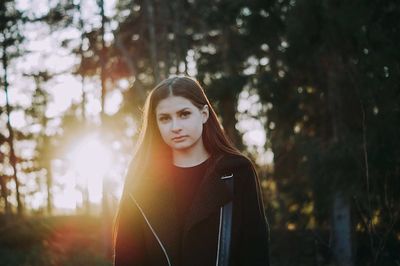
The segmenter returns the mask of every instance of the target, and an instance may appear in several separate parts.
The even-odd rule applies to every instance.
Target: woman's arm
[[[241,225],[239,238],[240,240],[238,250],[240,255],[238,259],[239,265],[265,266],[269,266],[269,228],[265,214],[264,205],[262,199],[262,194],[259,179],[252,163],[246,162],[245,166],[241,168],[239,179],[236,185],[240,186],[236,190],[239,195],[241,211]]]

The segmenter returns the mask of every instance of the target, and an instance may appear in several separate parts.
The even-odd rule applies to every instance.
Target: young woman
[[[226,266],[246,266],[269,266],[269,233],[262,200],[259,181],[251,161],[242,155],[227,139],[214,111],[199,83],[194,79],[187,77],[173,77],[163,81],[152,90],[146,100],[142,125],[138,141],[126,179],[115,226],[114,245],[114,264],[118,266],[124,265],[171,266]]]

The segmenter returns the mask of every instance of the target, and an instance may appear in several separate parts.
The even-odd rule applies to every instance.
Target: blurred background
[[[217,110],[226,132],[239,148],[256,162],[262,186],[267,215],[271,229],[271,262],[273,266],[326,265],[351,266],[355,265],[400,266],[400,3],[396,0],[325,0],[169,0],[0,0],[0,265],[111,265],[111,234],[112,222],[121,193],[124,176],[137,136],[143,102],[149,90],[161,80],[171,75],[187,74],[198,79]]]

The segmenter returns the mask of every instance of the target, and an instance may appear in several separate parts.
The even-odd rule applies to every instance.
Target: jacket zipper
[[[220,218],[219,223],[218,240],[217,252],[216,261],[216,266],[220,265],[219,264],[219,260],[220,246],[221,230],[222,225],[222,221],[223,211],[222,213],[223,207],[221,207],[220,210]]]
[[[219,266],[219,258],[220,250],[221,236],[221,232],[223,216],[223,207],[221,207],[220,210],[219,228],[218,235],[218,240],[217,253],[216,262],[216,266]],[[222,180],[227,179],[228,179],[233,177],[233,173],[229,174],[231,175],[225,175],[219,178]]]
[[[168,264],[170,266],[172,265],[170,261],[169,257],[164,246],[153,228],[147,218],[145,214],[142,209],[137,202],[133,197],[134,196],[130,195],[131,198],[137,206],[145,220],[159,244],[164,253],[165,256]]]

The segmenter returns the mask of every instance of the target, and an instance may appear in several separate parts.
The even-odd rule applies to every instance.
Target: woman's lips
[[[180,137],[175,137],[171,139],[174,141],[181,141],[185,138],[187,137],[185,136],[178,136]]]

